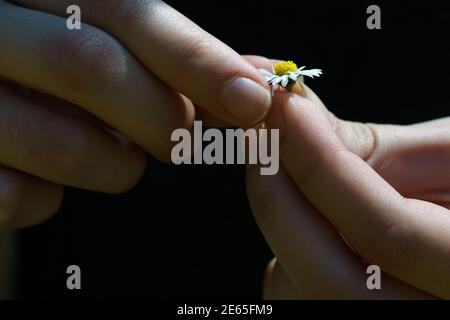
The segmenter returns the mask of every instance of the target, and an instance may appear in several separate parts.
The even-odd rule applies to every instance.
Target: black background
[[[245,192],[244,168],[240,166],[192,166],[176,167],[151,160],[144,178],[135,189],[125,195],[113,196],[68,189],[62,209],[56,216],[44,224],[20,232],[22,254],[21,277],[21,293],[26,298],[50,298],[139,297],[208,299],[219,298],[259,298],[265,265],[271,257],[271,253],[252,218]],[[193,1],[181,0],[167,2],[204,28],[242,54],[259,54],[275,58],[296,60],[297,64],[323,68],[324,76],[309,83],[331,110],[342,118],[359,121],[408,124],[449,115],[448,99],[450,67],[449,52],[450,9],[443,1],[370,3],[362,1],[243,1]],[[81,265],[83,290],[73,293],[66,289],[66,267],[71,264]],[[371,31],[366,28],[366,10],[369,4],[379,4],[382,11],[382,29]]]

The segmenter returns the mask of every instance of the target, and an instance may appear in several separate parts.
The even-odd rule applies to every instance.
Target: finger
[[[2,46],[0,53],[0,75],[23,85],[70,102],[85,109],[125,135],[161,160],[170,159],[171,143],[170,137],[173,130],[177,128],[190,128],[194,117],[193,105],[152,75],[114,38],[94,27],[84,24],[82,30],[70,31],[66,28],[66,20],[60,17],[19,7],[0,0],[0,42]]]
[[[204,122],[207,126],[214,127],[228,127],[232,124],[226,122],[213,115],[204,108],[196,108],[196,119]],[[254,66],[257,68],[270,68],[271,64],[270,60],[264,57],[251,55],[243,55],[243,59],[244,58]]]
[[[382,275],[382,290],[369,290],[367,286],[367,276],[365,267],[359,258],[353,254],[343,239],[335,230],[331,224],[320,214],[299,191],[282,169],[276,176],[261,176],[257,170],[249,169],[247,173],[247,188],[250,203],[257,222],[269,245],[299,294],[303,297],[309,299],[379,299],[424,298],[426,295],[386,275]]]
[[[268,264],[266,270],[263,297],[266,300],[298,300],[302,298],[289,278],[275,258]]]
[[[217,128],[229,127],[233,125],[224,121],[213,115],[209,112],[207,111],[203,108],[196,108],[196,121],[202,121],[205,126],[207,126]]]
[[[450,236],[448,232],[450,225],[450,216],[448,210],[430,203],[404,198],[359,157],[347,150],[333,130],[327,118],[310,100],[288,94],[279,94],[274,101],[274,108],[267,121],[268,127],[281,129],[280,157],[284,166],[301,191],[312,203],[344,236],[356,251],[360,255],[367,261],[379,264],[384,271],[416,287],[440,297],[450,297],[450,256],[449,252]]]
[[[445,205],[450,203],[450,170],[448,170],[450,161],[450,128],[448,119],[442,119],[409,126],[378,126],[377,135],[378,147],[371,157],[369,163],[378,172],[395,188],[405,196],[433,202]]]
[[[107,192],[122,192],[128,190],[135,184],[142,174],[145,166],[145,154],[139,149],[134,146],[120,140],[111,134],[84,121],[37,106],[18,96],[4,88],[0,87],[0,164],[28,173],[59,184],[72,186],[91,190]]]
[[[274,61],[273,59],[269,59],[265,57],[256,55],[243,55],[244,58],[250,63],[254,66],[259,69],[264,69],[268,71],[272,71],[273,67]]]
[[[51,96],[29,89],[26,94],[22,94],[20,95],[33,103],[55,111],[75,117],[81,119],[98,126],[104,127],[108,127],[108,125],[90,113],[79,107],[73,104],[61,99]]]
[[[250,125],[258,123],[268,111],[271,103],[271,97],[264,79],[255,68],[233,50],[206,32],[162,1],[125,1],[121,0],[109,1],[83,0],[47,0],[38,2],[30,0],[14,1],[30,7],[64,16],[69,5],[79,5],[86,22],[97,26],[116,37],[146,66],[158,77],[171,86],[220,119],[238,125]]]
[[[31,226],[37,224],[46,220],[58,210],[61,204],[63,195],[63,187],[40,179],[5,167],[0,167],[0,230],[7,230],[21,228]]]

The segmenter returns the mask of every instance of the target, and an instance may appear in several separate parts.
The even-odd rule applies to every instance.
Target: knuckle
[[[210,39],[200,30],[189,30],[189,36],[185,38],[190,40],[184,44],[182,49],[183,53],[175,62],[175,66],[176,66],[178,70],[182,70],[188,66],[204,63],[206,57],[212,53],[214,49]]]
[[[64,90],[77,94],[82,93],[97,92],[108,87],[116,76],[120,76],[121,70],[126,70],[125,52],[121,45],[113,38],[102,31],[92,28],[85,28],[84,32],[80,32],[79,35],[72,33],[61,41],[56,53],[57,57],[57,79],[61,79],[60,83]]]
[[[370,124],[357,122],[351,122],[342,120],[336,118],[333,128],[336,133],[344,144],[349,150],[357,155],[365,161],[369,161],[374,153],[377,145],[377,137],[375,127]]]

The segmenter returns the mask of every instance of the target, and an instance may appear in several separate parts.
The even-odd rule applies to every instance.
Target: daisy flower
[[[269,72],[264,69],[259,69],[260,73],[264,76],[266,80],[272,87],[272,93],[280,86],[289,90],[299,81],[304,83],[304,76],[311,77],[311,78],[318,77],[322,74],[322,69],[316,69],[306,70],[304,66],[298,68],[296,64],[292,61],[286,61],[274,64],[273,69],[273,73]]]

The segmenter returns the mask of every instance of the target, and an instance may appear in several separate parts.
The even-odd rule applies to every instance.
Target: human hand
[[[254,67],[232,50],[161,1],[116,0],[112,1],[82,0],[39,0],[0,1],[0,77],[6,80],[0,87],[0,229],[25,227],[40,222],[56,211],[61,201],[64,185],[104,192],[122,192],[132,187],[141,176],[145,165],[145,150],[161,160],[168,160],[171,148],[170,135],[175,128],[190,128],[195,117],[211,122],[223,122],[246,126],[256,123],[265,115],[270,105],[270,94],[263,78]],[[80,6],[82,13],[82,29],[70,31],[66,28],[67,7],[74,4]],[[111,128],[121,133],[141,148],[135,146],[116,134]],[[31,94],[23,95],[21,87],[32,88]],[[198,104],[205,109],[195,108]]]
[[[340,120],[329,113],[314,93],[306,87],[306,98],[287,93],[277,94],[265,124],[270,128],[280,128],[280,156],[284,169],[276,176],[260,176],[258,170],[249,169],[247,178],[249,199],[256,219],[278,261],[268,267],[265,298],[321,298],[354,299],[398,298],[403,299],[450,298],[450,118],[409,126],[399,126],[353,123]],[[382,277],[382,290],[368,290],[366,268],[368,264],[377,264],[384,273]],[[253,63],[267,68],[269,62],[259,59]]]

